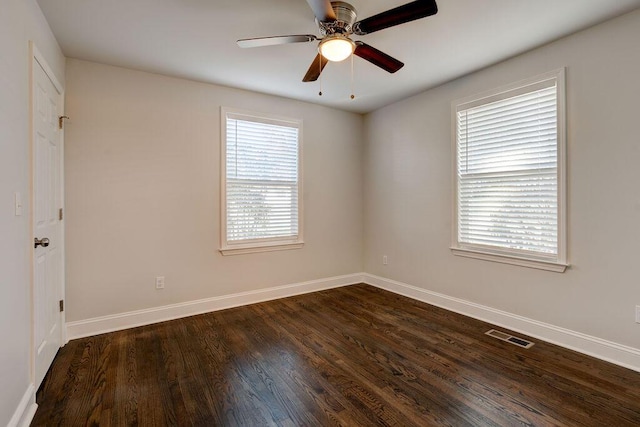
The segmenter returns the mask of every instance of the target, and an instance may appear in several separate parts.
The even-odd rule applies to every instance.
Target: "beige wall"
[[[363,271],[639,349],[638,325],[634,321],[634,306],[640,303],[635,243],[640,237],[640,204],[635,187],[640,178],[637,167],[640,151],[634,126],[640,66],[636,43],[640,35],[640,11],[635,12],[371,113],[363,117],[305,103],[233,89],[75,60],[67,61],[67,112],[72,118],[66,129],[67,253],[67,321],[71,321]],[[567,67],[569,214],[569,259],[573,267],[561,274],[456,257],[450,253],[451,215],[451,101],[562,67]],[[304,168],[305,248],[301,250],[223,257],[219,253],[219,111],[220,105],[304,119]],[[166,290],[155,291],[154,277],[166,276]],[[389,265],[382,266],[382,255],[389,256]]]
[[[640,325],[634,323],[634,308],[640,301],[640,263],[638,259],[640,236],[640,167],[640,140],[638,136],[638,103],[640,92],[640,10],[374,112],[365,117],[364,181],[365,271],[412,285],[640,349]],[[453,256],[450,251],[452,195],[451,158],[451,101],[567,66],[569,260],[573,267],[561,274]],[[383,254],[388,255],[389,265],[382,266]]]
[[[31,260],[29,184],[30,168],[29,145],[29,40],[33,40],[50,65],[59,80],[64,82],[64,58],[35,0],[3,0],[0,10],[0,260],[0,336],[3,342],[0,355],[0,425],[7,425],[31,382],[31,317],[30,282]],[[14,204],[14,192],[21,192],[24,204],[24,215],[15,217]]]
[[[305,103],[245,91],[75,60],[67,60],[66,112],[71,118],[65,131],[67,282],[68,322],[100,316],[354,273],[362,271],[362,116]],[[303,119],[304,249],[229,256],[219,254],[220,106],[231,107]],[[166,289],[159,291],[155,289],[155,276],[166,276]]]

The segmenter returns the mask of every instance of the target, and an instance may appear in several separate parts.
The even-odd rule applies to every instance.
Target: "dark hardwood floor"
[[[375,426],[510,426],[521,425],[640,426],[640,374],[539,340],[528,350],[484,335],[491,325],[365,285],[350,286],[71,341],[61,349],[37,396],[39,406],[32,425],[61,426],[108,425],[253,426]]]

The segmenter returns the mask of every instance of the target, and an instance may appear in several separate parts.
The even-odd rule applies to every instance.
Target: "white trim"
[[[264,244],[258,244],[244,245],[237,247],[226,247],[219,250],[223,255],[236,255],[270,251],[274,251],[298,249],[302,248],[305,242],[297,241],[290,243],[281,243],[277,242]]]
[[[141,326],[184,317],[215,311],[276,299],[350,285],[363,282],[363,273],[352,274],[315,280],[292,284],[198,300],[145,309],[66,323],[67,338],[73,339]]]
[[[299,249],[304,246],[303,173],[303,120],[264,113],[260,113],[228,107],[220,106],[220,113],[220,209],[220,251],[222,255],[236,255],[272,251]],[[240,119],[251,119],[258,122],[291,127],[298,129],[298,175],[297,179],[298,231],[294,240],[289,237],[266,239],[259,239],[255,241],[244,241],[236,243],[227,241],[227,211],[226,188],[226,170],[227,118]]]
[[[454,255],[477,259],[514,265],[550,271],[554,272],[563,273],[569,265],[552,261],[536,260],[528,258],[521,258],[511,255],[496,254],[458,247],[450,247],[451,250]]]
[[[59,82],[52,69],[49,65],[45,58],[40,52],[33,41],[29,41],[29,45],[32,53],[32,57],[38,62],[53,84],[59,94],[64,93],[64,89],[63,85]]]
[[[558,254],[557,263],[568,265],[568,230],[567,201],[568,197],[567,186],[567,143],[566,120],[566,72],[564,67],[553,72],[556,74],[557,106],[557,114],[558,156],[557,160],[558,164],[557,178],[558,192],[558,232],[557,236],[558,242]]]
[[[565,67],[561,67],[529,78],[524,79],[476,94],[452,101],[453,110],[455,113],[455,108],[466,104],[473,105],[474,102],[489,99],[495,100],[504,98],[506,93],[525,88],[528,86],[535,86],[540,83],[545,81],[557,79],[564,79],[565,71]],[[488,103],[492,101],[484,101]]]
[[[451,238],[451,250],[454,255],[562,273],[569,266],[567,252],[567,172],[566,101],[566,75],[565,66],[561,68],[478,94],[452,101],[451,106],[451,144],[452,198],[451,213],[452,217]],[[557,218],[558,222],[557,237],[557,256],[552,260],[537,260],[535,255],[529,256],[525,253],[519,256],[519,251],[511,251],[507,248],[498,248],[486,251],[482,245],[466,244],[458,241],[458,180],[457,149],[457,110],[496,101],[513,95],[514,92],[519,93],[548,85],[548,81],[554,81],[556,86],[557,118]]]
[[[567,348],[600,359],[640,372],[640,349],[627,346],[585,334],[500,310],[457,298],[434,292],[393,280],[365,273],[363,278],[364,283],[461,314],[499,326]]]
[[[64,326],[66,322],[66,238],[66,220],[65,191],[65,169],[64,165],[65,151],[65,123],[59,131],[60,139],[60,178],[61,182],[60,195],[60,209],[62,209],[63,215],[60,225],[61,232],[60,241],[60,245],[62,249],[61,254],[61,281],[60,298],[63,302],[64,310],[60,312],[61,320],[61,339],[62,347],[68,341],[66,337],[66,329]],[[61,92],[60,96],[63,110],[61,115],[64,115],[65,97],[65,92]],[[66,123],[70,122],[68,119]]]
[[[33,384],[29,384],[29,385],[9,422],[8,421],[7,427],[28,427],[33,419],[38,406],[35,400],[35,388]]]
[[[282,298],[355,284],[363,283],[480,320],[591,356],[640,372],[640,349],[634,348],[493,308],[367,273],[351,274],[217,297],[122,313],[67,323],[66,326],[68,339],[75,339],[215,311]]]

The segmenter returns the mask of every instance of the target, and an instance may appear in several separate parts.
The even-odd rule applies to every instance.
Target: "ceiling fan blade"
[[[435,0],[416,0],[362,20],[354,24],[354,33],[361,35],[367,34],[422,18],[436,14],[438,10]]]
[[[356,47],[354,51],[354,54],[383,69],[390,73],[394,73],[403,67],[405,64],[373,47],[360,41],[356,41]]]
[[[238,46],[242,48],[249,48],[276,45],[305,42],[309,42],[317,40],[317,37],[313,35],[287,35],[283,36],[277,36],[256,38],[242,39],[237,41]]]
[[[307,2],[313,11],[316,17],[319,22],[336,21],[336,16],[334,11],[329,0],[307,0]]]
[[[309,68],[307,72],[302,81],[307,82],[316,81],[324,68],[329,61],[320,54],[318,53]]]

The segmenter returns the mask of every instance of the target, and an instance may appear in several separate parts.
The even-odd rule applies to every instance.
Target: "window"
[[[222,190],[222,215],[221,252],[226,255],[272,250],[290,249],[302,247],[301,212],[301,121],[272,117],[222,108]]]
[[[561,272],[566,269],[565,208],[564,69],[466,100],[454,102],[453,109],[455,124],[455,180],[453,254]]]

